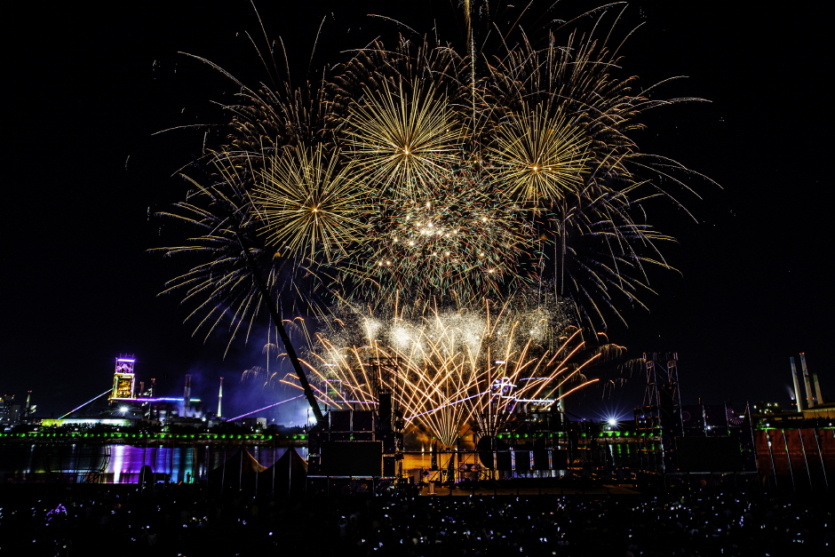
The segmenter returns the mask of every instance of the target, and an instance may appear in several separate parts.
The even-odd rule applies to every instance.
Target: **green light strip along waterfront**
[[[11,433],[0,433],[0,444],[87,444],[147,446],[186,446],[190,445],[231,446],[288,447],[306,447],[308,442],[307,434],[278,435],[274,434],[184,433],[87,432],[42,432]]]

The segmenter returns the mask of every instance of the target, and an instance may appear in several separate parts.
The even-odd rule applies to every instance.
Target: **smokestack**
[[[223,377],[220,377],[219,391],[218,396],[218,403],[217,416],[219,419],[222,415],[222,395]]]
[[[793,355],[790,359],[792,374],[795,396],[797,411],[800,412],[802,411],[802,405],[801,400],[802,400],[795,362]]]
[[[191,381],[191,374],[185,375],[184,398],[183,404],[185,409],[190,409]]]
[[[810,375],[809,375],[805,359],[805,353],[800,353],[801,368],[804,376],[804,382],[806,390],[807,396],[808,408],[812,408],[815,404],[815,400],[810,381]]]
[[[817,399],[817,404],[821,405],[824,404],[823,396],[821,391],[817,374],[813,374],[812,376],[816,395]]]

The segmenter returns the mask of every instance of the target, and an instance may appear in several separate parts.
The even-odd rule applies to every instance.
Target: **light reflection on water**
[[[124,468],[124,455],[126,447],[124,446],[116,446],[112,448],[112,453],[111,463],[113,467],[110,471],[114,474],[113,479],[113,483],[120,483],[121,475]]]
[[[69,482],[100,481],[107,483],[137,483],[143,466],[149,466],[157,481],[180,483],[206,479],[210,470],[222,467],[225,461],[234,457],[240,447],[217,447],[201,446],[179,447],[135,447],[127,445],[93,446],[84,445],[52,446],[34,444],[27,446],[3,446],[0,452],[0,478],[13,479],[23,481],[42,477],[48,479],[59,475]],[[287,448],[246,447],[250,454],[263,466],[270,467],[287,452]],[[308,448],[296,448],[301,457],[307,460]]]

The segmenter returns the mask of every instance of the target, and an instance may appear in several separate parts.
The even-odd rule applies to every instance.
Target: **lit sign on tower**
[[[135,380],[134,367],[135,359],[129,358],[117,358],[116,363],[110,400],[119,399],[133,399],[135,394]]]

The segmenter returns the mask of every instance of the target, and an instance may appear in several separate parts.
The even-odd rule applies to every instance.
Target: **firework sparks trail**
[[[222,144],[182,172],[193,192],[166,215],[197,230],[183,245],[157,249],[166,255],[196,254],[205,260],[166,284],[166,292],[184,292],[184,301],[197,304],[189,316],[209,336],[220,324],[230,328],[230,339],[248,335],[265,302],[283,315],[318,315],[321,328],[333,325],[332,308],[344,302],[369,309],[366,322],[353,328],[366,336],[346,343],[317,332],[305,363],[319,402],[333,408],[354,405],[371,407],[380,388],[390,389],[415,423],[448,441],[464,423],[492,432],[520,401],[549,398],[560,385],[580,380],[579,388],[594,381],[579,378],[611,348],[608,344],[591,354],[578,328],[605,329],[609,317],[624,321],[623,305],[644,307],[651,267],[671,269],[660,246],[674,238],[655,229],[648,219],[649,201],[659,198],[687,212],[677,199],[678,191],[694,193],[684,180],[699,175],[667,158],[642,152],[632,136],[647,111],[696,98],[656,99],[657,84],[639,89],[637,77],[624,73],[619,45],[611,44],[623,12],[613,3],[589,12],[593,28],[583,31],[575,20],[550,20],[541,41],[527,36],[520,21],[530,13],[530,3],[504,28],[487,13],[465,2],[466,45],[400,35],[394,44],[377,39],[298,87],[277,75],[273,46],[258,53],[274,84],[251,88],[208,60],[193,57],[220,71],[241,89],[234,103],[222,105],[231,115]],[[521,325],[534,306],[512,307],[521,300],[540,300],[556,295],[575,329],[552,330],[547,343]],[[489,310],[467,311],[490,298],[502,309],[492,317]],[[395,361],[399,364],[383,375],[367,362]],[[402,299],[414,314],[405,318],[390,301]],[[438,306],[426,311],[425,300],[435,300]]]

